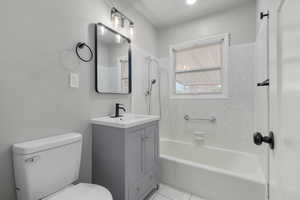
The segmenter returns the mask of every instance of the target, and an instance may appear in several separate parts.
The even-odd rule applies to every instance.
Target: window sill
[[[226,95],[220,94],[215,95],[215,94],[210,95],[207,94],[203,95],[172,95],[171,94],[170,99],[213,99],[211,100],[218,99],[226,99],[230,98]]]

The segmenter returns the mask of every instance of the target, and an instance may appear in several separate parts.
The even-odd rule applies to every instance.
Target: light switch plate
[[[73,88],[79,88],[79,75],[76,73],[71,73],[70,76],[70,87]]]

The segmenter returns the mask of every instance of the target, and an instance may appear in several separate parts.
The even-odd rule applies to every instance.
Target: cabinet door
[[[126,135],[126,166],[127,172],[126,170],[126,175],[129,179],[130,183],[140,179],[142,177],[143,173],[143,156],[142,152],[143,144],[143,137],[145,130],[143,129],[139,129]]]
[[[150,126],[145,129],[145,133],[143,139],[144,143],[144,153],[143,160],[144,158],[143,167],[143,172],[146,173],[151,170],[152,170],[156,163],[156,137],[158,129],[157,126]]]

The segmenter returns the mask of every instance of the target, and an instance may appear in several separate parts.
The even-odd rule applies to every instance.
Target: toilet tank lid
[[[61,135],[35,140],[22,143],[14,144],[13,147],[13,152],[17,154],[22,154],[24,155],[38,152],[62,146],[73,143],[78,142],[82,140],[82,135],[79,133],[69,133],[67,134]]]

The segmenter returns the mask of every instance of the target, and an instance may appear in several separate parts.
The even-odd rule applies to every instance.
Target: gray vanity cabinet
[[[152,191],[158,187],[159,181],[159,139],[158,122],[157,121],[130,128],[125,129],[99,125],[93,125],[93,183],[107,187],[112,192],[114,200],[142,200]]]

